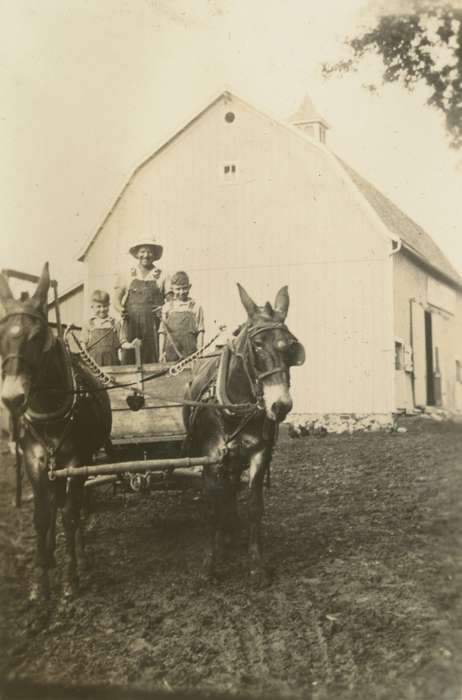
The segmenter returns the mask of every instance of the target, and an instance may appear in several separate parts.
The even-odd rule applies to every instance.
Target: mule
[[[45,264],[34,293],[29,299],[15,300],[7,279],[0,274],[0,300],[5,312],[0,321],[0,354],[2,358],[2,378],[1,399],[8,409],[17,428],[16,435],[23,463],[32,487],[34,504],[34,525],[36,533],[36,556],[35,575],[31,593],[31,600],[46,598],[49,594],[49,569],[55,565],[55,536],[57,509],[61,508],[66,545],[67,563],[63,592],[66,597],[76,592],[79,584],[76,550],[77,535],[84,537],[79,530],[84,478],[53,479],[54,467],[79,466],[90,463],[95,453],[108,442],[111,429],[111,414],[109,398],[97,380],[79,360],[78,356],[72,356],[61,339],[54,336],[47,322],[47,297],[50,284],[49,269]]]
[[[213,575],[224,540],[236,534],[237,522],[237,496],[242,472],[249,467],[249,553],[251,574],[255,579],[263,577],[261,537],[261,522],[263,511],[263,484],[269,468],[278,433],[278,426],[292,409],[290,390],[290,366],[304,364],[305,352],[302,344],[294,337],[285,324],[289,303],[288,288],[284,287],[279,290],[273,308],[268,302],[262,307],[257,306],[242,286],[238,284],[239,295],[248,317],[232,340],[224,347],[219,356],[206,359],[194,375],[186,391],[186,405],[182,412],[187,435],[184,449],[193,456],[207,455],[218,459],[217,465],[204,467],[204,490],[210,513],[211,538],[205,559],[206,573]]]

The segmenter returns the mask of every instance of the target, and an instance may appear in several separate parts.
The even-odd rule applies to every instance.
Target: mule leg
[[[217,561],[221,547],[221,541],[220,514],[223,497],[223,485],[219,480],[215,466],[208,465],[204,467],[204,491],[207,509],[208,511],[207,515],[209,528],[209,543],[206,549],[204,560],[204,572],[207,577],[213,577],[215,573]]]
[[[57,507],[54,489],[47,476],[47,460],[45,451],[41,445],[32,445],[25,451],[24,460],[27,473],[33,490],[34,510],[33,519],[36,536],[36,556],[34,578],[29,596],[31,601],[38,601],[49,597],[49,579],[48,572],[55,564],[54,554],[55,540],[56,515]]]
[[[223,552],[224,538],[235,529],[236,515],[236,495],[235,486],[229,474],[220,473],[221,466],[206,466],[204,470],[204,490],[209,512],[210,540],[206,554],[204,564],[206,572],[209,576],[214,576],[217,563]]]
[[[37,601],[48,598],[50,592],[48,571],[54,564],[54,556],[52,546],[53,538],[51,534],[55,526],[56,512],[56,507],[51,504],[48,495],[45,490],[39,488],[34,491],[34,514],[33,518],[37,541],[35,573],[34,579],[30,593],[30,601]]]
[[[264,572],[262,562],[261,522],[264,508],[263,497],[263,487],[264,477],[270,461],[270,454],[267,448],[252,456],[250,461],[249,504],[248,503],[249,517],[249,545],[250,575],[256,579],[261,578]]]
[[[47,563],[49,568],[54,568],[56,565],[55,553],[56,543],[56,529],[57,507],[56,497],[54,493],[50,495],[50,526],[46,534],[46,545]]]
[[[66,495],[65,504],[62,513],[62,519],[66,543],[67,564],[63,591],[64,597],[69,597],[77,593],[79,588],[79,583],[76,550],[76,544],[77,534],[80,524],[80,511],[83,495],[83,484],[81,480],[71,478],[66,485]]]
[[[239,460],[235,459],[231,463],[231,472],[228,497],[227,499],[226,510],[224,514],[226,520],[224,525],[225,529],[224,536],[224,542],[226,546],[233,547],[237,545],[240,528],[237,505],[237,496],[240,486],[240,474],[241,472]]]

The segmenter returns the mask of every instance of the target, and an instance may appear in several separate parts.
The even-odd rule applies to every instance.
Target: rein
[[[261,402],[263,394],[261,384],[262,380],[274,374],[281,373],[286,377],[288,373],[284,367],[278,366],[264,372],[258,372],[255,361],[252,339],[264,331],[287,328],[282,322],[269,322],[253,327],[246,327],[245,349],[247,353],[237,351],[233,342],[227,344],[233,355],[241,359],[245,371],[249,380],[250,387],[255,401],[251,402],[233,403],[221,401],[215,408],[226,412],[241,411],[252,414],[256,411],[262,409]],[[138,384],[138,381],[122,383],[113,380],[113,385],[90,390],[82,390],[76,387],[75,382],[72,389],[48,389],[49,393],[56,393],[72,395],[74,400],[70,409],[65,412],[60,410],[49,414],[34,414],[26,411],[29,420],[34,419],[42,422],[58,420],[71,414],[78,396],[93,394],[98,392],[130,387]],[[210,406],[208,402],[183,399],[177,400],[171,400],[150,394],[146,394],[151,398],[160,400],[165,402],[165,407],[172,407],[187,406],[195,408]],[[12,312],[1,319],[0,323],[12,316],[25,316],[35,318],[43,324],[47,324],[46,319],[38,313],[26,311]],[[170,372],[170,367],[144,377],[144,383],[162,376]],[[19,354],[10,354],[3,359],[2,366],[3,368],[9,360],[18,359],[27,364],[26,359]]]

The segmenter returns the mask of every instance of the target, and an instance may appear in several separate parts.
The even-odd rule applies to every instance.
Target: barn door
[[[425,312],[421,305],[412,300],[411,305],[412,339],[413,359],[414,391],[414,400],[415,406],[425,406],[427,402],[427,390],[426,367],[427,363],[426,350]]]

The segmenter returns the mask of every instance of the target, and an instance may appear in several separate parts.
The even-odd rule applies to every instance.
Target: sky
[[[323,79],[320,65],[342,57],[342,40],[371,18],[370,0],[185,0],[0,0],[0,266],[37,273],[47,259],[62,290],[83,278],[83,268],[76,258],[84,243],[94,233],[135,167],[171,134],[225,88],[279,119],[287,120],[306,92],[329,123],[328,146],[380,189],[428,232],[462,274],[462,153],[449,148],[442,116],[425,104],[427,94],[423,87],[410,94],[395,84],[373,93],[363,87],[378,78],[377,60],[368,60],[359,74]]]

